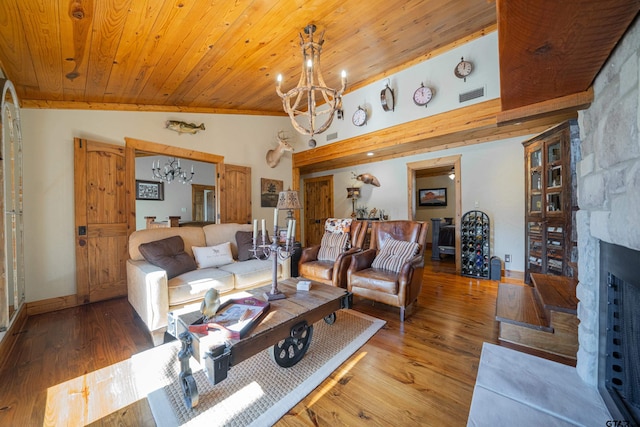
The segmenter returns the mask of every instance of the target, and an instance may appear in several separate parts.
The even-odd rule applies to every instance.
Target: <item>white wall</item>
[[[265,160],[266,150],[276,147],[276,135],[283,128],[291,138],[295,149],[299,147],[298,134],[293,134],[288,118],[282,117],[146,112],[22,109],[24,151],[25,266],[26,302],[76,294],[75,278],[73,137],[81,137],[124,146],[124,136],[225,156],[225,163],[252,167],[252,203],[254,216],[268,218],[274,214],[272,209],[260,207],[260,177],[283,180],[285,188],[291,184],[291,153],[286,153],[277,168],[268,168]],[[206,130],[195,135],[179,134],[165,128],[164,121],[173,119],[205,124]]]
[[[167,221],[170,216],[180,216],[180,222],[192,221],[192,187],[188,184],[182,184],[176,181],[169,184],[164,182],[164,201],[136,200],[136,229],[142,229],[146,228],[145,216],[156,216],[156,221]],[[189,173],[193,165],[194,173],[192,183],[196,184],[216,186],[216,168],[214,164],[181,159],[181,167]],[[161,169],[170,158],[166,156],[145,156],[136,158],[136,180],[144,180],[157,181],[152,175],[151,168],[153,162],[159,161]]]

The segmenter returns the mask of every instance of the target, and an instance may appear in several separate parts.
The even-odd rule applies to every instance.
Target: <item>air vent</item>
[[[461,103],[474,99],[484,96],[485,91],[483,86],[482,88],[475,89],[468,92],[459,94],[459,102]]]
[[[330,141],[336,139],[337,139],[338,135],[337,132],[333,132],[335,133],[327,134],[326,139],[326,141]]]

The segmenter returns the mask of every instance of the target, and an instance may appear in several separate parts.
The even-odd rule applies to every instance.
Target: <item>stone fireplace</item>
[[[635,251],[640,251],[640,89],[640,25],[636,19],[599,73],[594,83],[594,101],[588,110],[580,112],[579,121],[582,142],[581,147],[582,160],[578,164],[577,177],[578,204],[580,209],[576,216],[579,258],[577,296],[580,301],[578,306],[579,330],[579,346],[576,369],[582,380],[594,387],[598,387],[614,418],[619,415],[603,388],[604,359],[600,356],[606,352],[604,323],[607,317],[600,308],[602,304],[607,305],[607,282],[600,279],[607,276],[607,271],[601,271],[601,247],[608,252],[610,244]],[[633,372],[638,372],[638,359],[624,361],[627,365],[634,363]],[[639,308],[635,307],[635,317],[640,313]]]

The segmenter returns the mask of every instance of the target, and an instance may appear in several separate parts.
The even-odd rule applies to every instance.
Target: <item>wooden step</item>
[[[531,273],[532,282],[538,294],[541,303],[545,310],[550,311],[557,311],[577,315],[577,309],[578,301],[576,294],[577,280],[573,278],[562,276],[555,276],[536,273]]]
[[[553,330],[542,308],[536,299],[534,288],[530,286],[506,283],[500,283],[498,291],[496,313],[496,319],[501,322],[509,323],[542,331],[552,332]]]
[[[499,283],[496,313],[496,318],[500,323],[499,340],[551,353],[572,359],[576,358],[578,346],[577,331],[578,326],[577,311],[577,300],[575,296],[575,281],[571,278],[540,275],[535,283],[540,287],[503,283]]]

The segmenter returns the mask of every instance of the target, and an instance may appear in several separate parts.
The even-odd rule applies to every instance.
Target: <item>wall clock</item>
[[[390,88],[388,84],[386,84],[386,87],[381,91],[380,95],[380,99],[382,107],[384,111],[394,111],[395,102],[393,89]]]
[[[359,106],[358,106],[357,110],[354,113],[352,117],[352,123],[356,126],[362,126],[366,124],[367,118],[367,114],[366,110]]]
[[[466,82],[466,77],[470,75],[473,70],[473,65],[471,62],[463,60],[465,59],[462,56],[461,60],[456,66],[454,70],[454,73],[456,77],[461,78]]]
[[[430,88],[421,83],[421,86],[414,92],[413,96],[413,100],[416,105],[421,106],[426,106],[433,97],[433,89]]]

